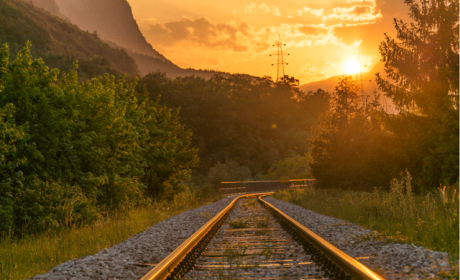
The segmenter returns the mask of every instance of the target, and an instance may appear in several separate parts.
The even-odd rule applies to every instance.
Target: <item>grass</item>
[[[245,253],[248,247],[246,246],[244,246],[240,249],[234,248],[227,246],[223,254],[224,254],[225,257],[229,259],[234,259],[242,257]]]
[[[250,224],[246,221],[240,218],[237,218],[237,219],[229,221],[229,226],[232,228],[238,229],[243,228],[247,228],[249,225]]]
[[[161,221],[190,209],[206,204],[206,202],[198,203],[194,198],[180,197],[172,203],[159,203],[132,210],[126,213],[114,213],[89,225],[79,227],[75,226],[62,228],[58,231],[45,233],[18,239],[11,236],[4,236],[0,241],[0,279],[26,279],[38,274],[43,274],[55,266],[66,261],[95,253],[102,249],[110,247],[123,241],[147,229],[153,225]]]
[[[263,249],[260,253],[260,255],[266,256],[265,257],[267,260],[270,256],[272,252],[272,250],[273,244],[269,243],[265,243],[267,244],[264,244],[264,248]]]
[[[264,235],[269,232],[266,230],[256,230],[255,233],[257,235]]]
[[[451,264],[458,264],[459,250],[459,206],[458,185],[447,188],[443,187],[433,192],[422,195],[415,195],[412,191],[410,175],[408,173],[402,176],[401,180],[393,179],[391,183],[390,192],[385,192],[377,189],[372,192],[347,191],[334,189],[313,189],[280,191],[275,194],[275,198],[295,204],[322,214],[346,220],[360,225],[364,227],[378,231],[381,237],[386,240],[404,243],[412,243],[424,246],[434,250],[448,252]]]
[[[264,228],[268,227],[269,222],[271,217],[267,216],[263,219],[259,220],[257,220],[256,225],[259,228]]]
[[[257,203],[256,199],[248,199],[247,203],[250,207],[255,208],[257,207]]]

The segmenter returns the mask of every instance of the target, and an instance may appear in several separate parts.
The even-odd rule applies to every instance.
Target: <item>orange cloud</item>
[[[298,15],[300,16],[304,14],[305,13],[309,13],[315,15],[317,17],[321,17],[323,15],[324,9],[312,9],[308,7],[303,7],[303,8],[297,11]]]
[[[150,41],[154,41],[156,45],[170,46],[180,43],[187,43],[210,48],[217,50],[232,50],[236,52],[245,52],[250,50],[261,51],[268,49],[270,45],[262,40],[249,24],[245,22],[235,23],[213,23],[209,18],[203,17],[192,19],[185,17],[180,20],[164,23],[150,22],[142,24],[144,34]]]
[[[348,8],[344,8],[338,7],[333,8],[332,13],[322,17],[323,21],[329,20],[352,21],[372,21],[382,17],[381,13],[375,13],[375,6],[360,5],[356,5]]]
[[[244,10],[246,14],[247,13],[255,13],[259,11],[260,11],[266,14],[272,14],[275,16],[280,16],[281,14],[278,7],[274,5],[269,5],[265,3],[261,3],[258,7],[255,3],[251,3],[247,5],[246,5]]]

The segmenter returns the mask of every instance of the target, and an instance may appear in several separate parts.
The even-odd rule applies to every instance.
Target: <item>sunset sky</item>
[[[312,0],[308,1],[290,0],[255,1],[239,0],[230,1],[188,0],[128,0],[132,7],[134,16],[147,40],[154,48],[182,68],[216,69],[233,73],[244,73],[260,76],[268,75],[276,78],[276,67],[270,65],[275,62],[276,57],[268,55],[277,51],[274,46],[279,34],[286,45],[285,51],[291,54],[284,59],[290,64],[285,69],[286,74],[300,79],[301,84],[325,79],[331,76],[354,72],[360,67],[356,61],[359,52],[364,73],[380,60],[378,45],[383,40],[385,31],[394,36],[393,18],[408,20],[408,9],[403,0]]]

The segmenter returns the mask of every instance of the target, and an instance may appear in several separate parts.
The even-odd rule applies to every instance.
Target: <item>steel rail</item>
[[[214,228],[226,218],[239,199],[252,196],[259,196],[263,194],[273,194],[273,192],[269,193],[260,193],[241,195],[236,198],[226,207],[184,242],[154,268],[141,278],[141,280],[162,280],[167,278],[187,256],[189,253],[193,252],[196,245],[212,232]]]
[[[336,265],[346,273],[352,277],[352,279],[379,280],[383,280],[383,278],[356,260],[340,250],[319,236],[284,213],[269,203],[262,199],[265,195],[261,195],[258,199],[261,204],[269,210],[284,224],[288,226],[293,231],[300,236],[301,239],[308,240],[308,242],[323,254],[324,254],[327,259],[323,258],[320,260],[327,266],[332,266]]]
[[[141,278],[141,280],[162,280],[168,278],[173,278],[175,274],[179,274],[191,269],[194,265],[189,265],[203,250],[203,242],[210,239],[212,234],[216,232],[229,214],[239,199],[254,196],[258,196],[259,202],[275,216],[279,221],[295,238],[300,243],[304,245],[305,250],[316,256],[316,262],[332,272],[330,274],[335,274],[335,278],[346,279],[385,280],[383,278],[353,258],[338,249],[272,205],[261,198],[274,193],[258,193],[242,195],[237,197],[226,207],[184,242],[154,268]]]

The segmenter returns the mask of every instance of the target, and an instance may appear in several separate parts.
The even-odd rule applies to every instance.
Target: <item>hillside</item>
[[[79,60],[81,79],[101,75],[107,72],[116,75],[125,73],[135,76],[138,72],[138,68],[134,60],[124,51],[111,48],[108,44],[103,42],[98,36],[84,31],[62,19],[57,17],[42,9],[35,7],[28,1],[14,0],[12,1],[0,0],[0,45],[8,44],[12,55],[16,53],[24,47],[28,40],[32,43],[31,53],[36,57],[41,57],[46,61],[48,66],[58,68],[61,70],[69,70],[72,64],[75,60]]]
[[[114,48],[124,49],[136,62],[142,75],[158,71],[166,73],[168,77],[173,78],[193,75],[205,78],[210,78],[218,72],[190,69],[183,69],[173,63],[155,50],[146,40],[139,28],[133,16],[131,7],[126,0],[32,0],[34,4],[50,12],[75,24],[83,30],[91,33],[96,32],[100,38]]]
[[[317,81],[305,84],[300,86],[300,89],[305,92],[317,90],[319,88],[329,92],[333,92],[339,80],[340,76],[333,76],[327,79],[321,81]],[[379,62],[368,72],[363,73],[364,87],[366,92],[372,92],[377,89],[377,85],[375,81],[375,74],[379,72],[384,75],[384,66],[382,62]]]
[[[192,75],[208,79],[218,73],[222,73],[223,72],[211,71],[207,70],[185,69],[181,68],[169,60],[165,59],[161,59],[127,50],[128,55],[132,57],[136,62],[142,75],[144,76],[150,73],[159,71],[160,72],[165,73],[168,78],[172,78],[188,76],[192,76]],[[115,47],[118,45],[109,43],[109,45]]]
[[[378,88],[375,78],[376,73],[381,73],[382,76],[385,77],[384,65],[383,62],[379,62],[368,72],[363,73],[363,82],[365,94],[370,96],[372,98],[375,92]],[[333,76],[329,78],[321,81],[317,81],[305,84],[299,87],[303,92],[315,91],[320,88],[330,93],[334,91],[339,81],[340,76]],[[384,97],[381,93],[380,101],[382,106],[386,106],[387,113],[395,113],[397,112],[391,99]]]
[[[80,0],[76,1],[62,0],[55,0],[61,13],[73,23],[80,27],[82,30],[92,32],[96,31],[101,38],[106,41],[111,41],[126,49],[156,58],[161,59],[166,59],[154,49],[147,42],[140,31],[136,22],[133,17],[132,11],[130,6],[126,0]]]

